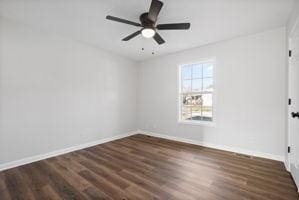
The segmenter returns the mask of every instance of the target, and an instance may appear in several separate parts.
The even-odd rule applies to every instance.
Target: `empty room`
[[[299,0],[90,0],[0,0],[0,200],[203,200],[299,200]]]

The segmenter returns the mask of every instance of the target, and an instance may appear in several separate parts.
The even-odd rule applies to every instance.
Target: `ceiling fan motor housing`
[[[141,14],[140,17],[140,21],[143,27],[147,28],[151,28],[154,29],[155,22],[151,21],[148,17],[148,12]]]

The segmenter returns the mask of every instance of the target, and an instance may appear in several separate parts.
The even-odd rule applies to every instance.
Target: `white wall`
[[[299,1],[297,0],[295,1],[294,2],[293,9],[290,17],[287,24],[287,32],[290,33],[290,32],[293,28],[295,25],[295,23],[299,23],[298,19],[299,17]]]
[[[89,46],[53,35],[48,35],[41,31],[33,30],[27,27],[1,18],[0,23],[0,164],[39,154],[47,153],[51,151],[105,138],[136,129],[136,63]]]
[[[203,142],[272,155],[283,160],[285,151],[286,109],[286,52],[285,27],[250,36],[233,39],[161,57],[141,63],[139,68],[138,97],[138,117],[139,128],[144,130]],[[180,64],[193,62],[216,57],[216,127],[211,127],[177,124],[177,66]]]

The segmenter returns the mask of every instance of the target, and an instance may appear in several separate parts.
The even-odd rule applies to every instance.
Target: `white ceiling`
[[[115,53],[137,61],[148,59],[154,56],[165,54],[240,36],[259,32],[285,25],[291,13],[292,7],[295,0],[164,0],[164,5],[158,19],[158,23],[187,22],[191,22],[191,29],[188,31],[160,31],[160,35],[165,39],[166,43],[159,46],[151,39],[146,39],[141,36],[135,38],[128,42],[121,41],[122,38],[139,29],[133,26],[118,23],[106,20],[105,17],[108,14],[138,22],[139,16],[142,13],[148,11],[151,0],[0,0],[0,15],[7,18],[41,29],[87,43],[94,46],[111,51]],[[151,55],[153,50],[156,55]]]

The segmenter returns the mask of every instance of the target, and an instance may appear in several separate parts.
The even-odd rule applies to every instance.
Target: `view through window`
[[[180,66],[180,113],[180,121],[198,122],[203,121],[213,121],[213,106],[214,78],[213,74],[214,70],[214,62],[210,61],[205,62],[200,62],[195,64],[191,64],[185,65]]]

